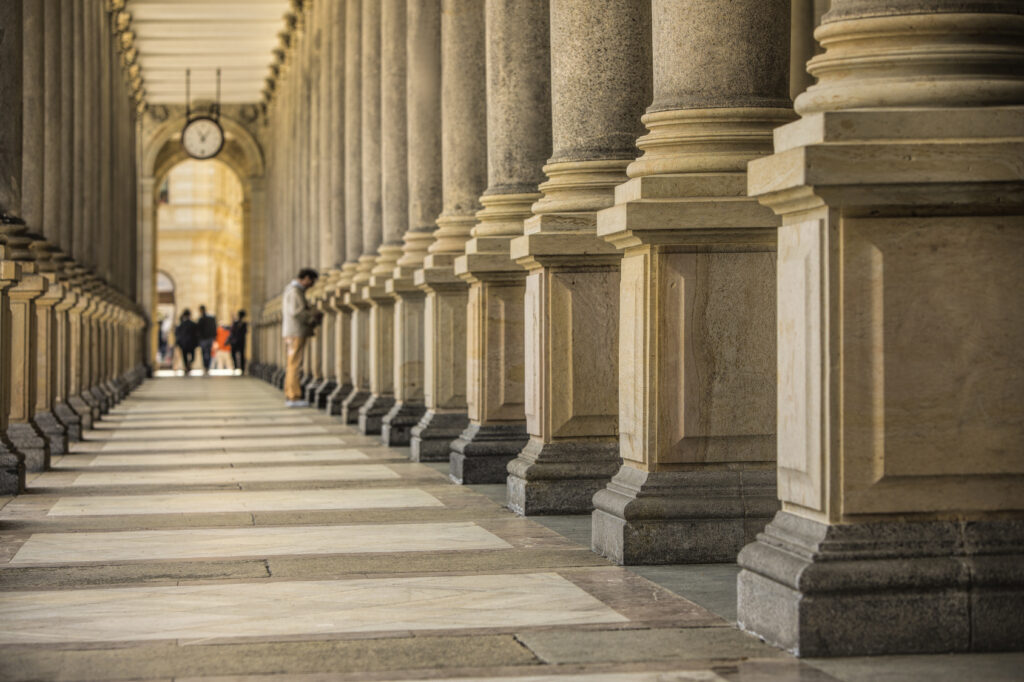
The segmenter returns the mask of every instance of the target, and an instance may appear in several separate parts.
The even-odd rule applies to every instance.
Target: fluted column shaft
[[[534,216],[524,222],[524,235],[511,241],[511,256],[529,271],[526,287],[525,410],[530,441],[509,467],[509,507],[520,513],[581,513],[591,509],[591,497],[618,469],[617,422],[617,362],[619,253],[596,236],[596,211],[613,204],[613,187],[625,179],[625,167],[636,154],[635,142],[643,109],[651,101],[650,2],[631,0],[595,3],[584,0],[552,0],[550,29],[553,154],[544,169],[548,179],[539,187],[544,196],[533,206]]]
[[[464,254],[455,260],[455,273],[470,283],[467,332],[467,402],[470,425],[452,445],[451,479],[465,483],[504,483],[507,463],[526,445],[524,398],[523,306],[526,272],[509,258],[510,241],[523,233],[523,220],[531,216],[530,206],[541,197],[537,185],[544,179],[543,166],[551,150],[551,112],[549,40],[549,8],[547,2],[520,3],[490,0],[486,9],[487,141],[488,187],[480,199],[482,207]]]
[[[807,70],[818,80],[794,101],[801,119],[775,131],[774,154],[749,163],[748,192],[783,218],[777,233],[778,491],[783,509],[738,559],[738,620],[742,627],[801,655],[863,655],[1018,649],[1019,627],[1024,587],[1018,568],[1024,561],[1024,477],[1019,456],[1024,430],[1018,407],[1024,400],[1024,200],[1024,170],[1019,164],[1024,137],[1024,6],[1003,0],[834,0],[815,34],[824,51],[809,61]],[[903,619],[912,603],[915,619]]]

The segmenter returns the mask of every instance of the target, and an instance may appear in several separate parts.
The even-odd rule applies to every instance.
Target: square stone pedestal
[[[738,626],[800,656],[836,656],[1018,650],[1024,647],[1024,522],[1015,520],[976,522],[947,521],[866,523],[832,526],[780,511],[770,525],[739,555],[738,598]]]

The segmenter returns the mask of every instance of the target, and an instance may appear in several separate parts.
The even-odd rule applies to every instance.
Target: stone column
[[[509,258],[510,240],[523,234],[523,220],[531,216],[530,206],[541,197],[537,187],[544,178],[543,165],[551,150],[549,2],[518,3],[490,0],[486,9],[487,133],[488,187],[479,200],[483,206],[464,255],[455,259],[455,273],[470,283],[467,332],[467,398],[469,426],[452,445],[450,478],[459,483],[505,483],[508,464],[528,442],[524,408],[524,305],[526,272]]]
[[[626,0],[597,4],[583,0],[551,0],[552,123],[554,152],[544,169],[548,180],[540,186],[543,196],[533,207],[534,216],[525,221],[524,235],[511,241],[511,256],[529,271],[525,297],[526,341],[526,416],[530,442],[508,467],[509,507],[518,513],[582,513],[592,509],[591,498],[618,470],[617,419],[617,360],[619,252],[596,236],[596,211],[613,204],[613,187],[626,179],[625,168],[636,155],[635,142],[644,108],[650,101],[650,2]]]
[[[616,189],[616,205],[598,213],[598,234],[624,251],[619,294],[619,444],[623,465],[608,487],[594,496],[593,549],[618,562],[630,564],[729,562],[764,526],[778,507],[775,491],[775,215],[745,195],[747,161],[770,153],[773,128],[792,119],[788,88],[789,0],[757,0],[721,3],[710,0],[654,0],[653,7],[654,100],[643,119],[650,132],[637,142],[644,154],[626,169],[631,179]]]
[[[1024,456],[1024,373],[1024,168],[1024,6],[1006,0],[835,0],[815,34],[824,49],[807,67],[819,81],[795,100],[800,120],[775,131],[775,155],[750,163],[748,191],[783,217],[778,234],[778,488],[783,510],[739,557],[738,618],[741,627],[802,656],[838,656],[1020,649],[1024,604]]]
[[[83,314],[90,305],[90,297],[82,287],[83,282],[80,273],[76,272],[72,280],[78,292],[78,299],[68,312],[69,364],[68,395],[68,404],[78,417],[81,429],[91,429],[93,424],[92,408],[83,398],[85,384],[83,382],[88,372],[88,332],[83,320]]]
[[[485,38],[484,0],[443,0],[441,25],[443,210],[437,221],[438,228],[421,269],[416,271],[413,282],[427,293],[425,308],[425,375],[424,392],[427,411],[412,432],[411,446],[413,460],[448,460],[451,443],[467,426],[466,399],[466,326],[467,284],[454,275],[454,259],[463,253],[479,207],[478,197],[486,185]]]
[[[322,294],[318,304],[318,309],[322,311],[324,315],[323,321],[318,333],[320,340],[321,348],[320,357],[322,381],[311,398],[310,402],[320,409],[326,408],[328,398],[337,387],[336,361],[335,356],[337,348],[335,336],[337,311],[332,301],[332,292],[336,289],[339,272],[332,269],[324,276],[325,280]]]
[[[55,320],[57,356],[61,360],[57,366],[54,413],[66,430],[69,442],[81,440],[81,418],[69,404],[69,400],[72,395],[72,376],[76,369],[75,362],[77,355],[72,338],[70,312],[78,302],[79,294],[71,288],[71,283],[66,281],[64,297],[55,305]]]
[[[382,439],[388,445],[408,445],[411,438],[411,430],[424,415],[424,319],[425,293],[414,285],[413,274],[422,266],[442,204],[440,155],[441,151],[441,65],[440,50],[441,28],[441,0],[409,0],[406,5],[406,78],[408,207],[407,226],[402,253],[386,286],[388,292],[395,297],[395,332],[394,365],[395,405],[385,418],[382,428]]]
[[[4,377],[0,382],[0,495],[13,495],[21,493],[25,487],[25,457],[14,445],[8,437],[8,417],[11,405],[11,383],[5,378],[10,376],[11,368],[11,317],[7,289],[21,279],[20,265],[8,258],[7,246],[0,245],[0,377]]]
[[[353,297],[351,290],[357,279],[360,285],[368,279],[368,268],[364,260],[362,147],[363,149],[362,113],[363,69],[362,34],[362,0],[347,0],[346,13],[345,106],[345,200],[346,262],[343,267],[341,284],[350,286],[344,294],[345,308],[350,311],[350,332],[349,355],[352,389],[341,402],[339,412],[343,423],[357,423],[358,411],[369,397],[368,344],[367,330],[369,313],[360,296]]]
[[[36,398],[37,355],[38,351],[34,302],[46,289],[45,279],[32,271],[35,263],[28,262],[20,280],[8,289],[9,315],[7,329],[10,336],[10,366],[5,374],[8,387],[10,401],[6,434],[9,440],[19,452],[23,454],[26,470],[34,472],[44,471],[49,468],[50,454],[49,444],[41,429],[32,420]],[[18,261],[17,253],[12,253]]]
[[[380,108],[381,156],[382,241],[371,276],[362,296],[373,301],[371,316],[370,367],[371,397],[360,410],[359,425],[364,433],[382,433],[383,421],[394,405],[395,300],[385,287],[402,252],[402,237],[407,226],[408,187],[407,180],[406,93],[406,0],[382,0],[381,5]]]
[[[47,441],[50,456],[66,454],[68,437],[67,430],[55,414],[58,351],[59,347],[58,341],[55,306],[65,297],[65,289],[58,281],[55,271],[44,271],[42,274],[44,290],[34,303],[36,341],[35,348],[36,358],[35,389],[32,422]]]

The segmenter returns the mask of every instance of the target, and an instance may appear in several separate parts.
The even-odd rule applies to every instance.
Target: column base
[[[395,402],[393,396],[387,395],[372,395],[358,411],[358,421],[360,432],[366,435],[376,435],[381,433],[384,417],[389,413]]]
[[[325,379],[314,394],[313,399],[308,401],[313,405],[319,409],[323,409],[326,407],[328,399],[337,386],[337,382],[332,379]]]
[[[410,444],[412,430],[419,422],[426,411],[426,407],[422,403],[408,402],[396,402],[384,419],[381,432],[381,441],[388,446],[406,446]]]
[[[529,441],[529,435],[523,422],[507,424],[489,424],[471,423],[451,445],[450,462],[450,479],[456,484],[490,484],[505,483],[508,475],[507,466],[522,451]]]
[[[50,456],[67,454],[68,449],[67,445],[68,441],[67,433],[63,426],[52,412],[39,412],[32,416],[32,421],[42,436],[47,442]]]
[[[441,413],[427,410],[417,425],[412,429],[410,442],[411,452],[410,459],[417,462],[434,461],[448,461],[451,449],[451,442],[457,438],[467,426],[468,416],[465,412],[453,413],[449,412]]]
[[[64,427],[69,441],[80,441],[82,438],[82,421],[80,416],[66,402],[60,402],[55,405],[54,410],[54,414]]]
[[[592,517],[592,550],[622,565],[701,563],[732,563],[745,545],[755,539],[778,509],[775,470],[705,470],[646,472],[625,463],[605,489],[597,492],[593,499],[595,510]]]
[[[323,385],[324,381],[322,378],[311,377],[303,386],[303,396],[306,401],[315,406],[317,393]]]
[[[328,415],[340,415],[344,401],[352,392],[353,388],[352,384],[348,383],[342,385],[336,386],[327,399],[324,408]]]
[[[284,381],[286,370],[283,368],[278,368],[271,376],[271,383],[277,388],[283,390]]]
[[[742,570],[738,578],[738,623],[741,628],[799,656],[850,656],[1022,650],[1024,639],[1024,520],[990,521],[879,522],[828,526],[781,510],[755,542],[743,549],[738,560]]]
[[[49,469],[50,461],[49,445],[46,439],[36,426],[30,423],[9,423],[6,434],[9,441],[20,454],[24,455],[24,465],[27,472],[41,472]]]
[[[533,437],[527,445],[508,465],[508,508],[520,515],[555,514],[583,514],[593,511],[593,495],[605,487],[621,466],[618,443],[613,441],[561,441],[546,444]]]
[[[100,385],[89,388],[86,394],[92,397],[93,401],[90,405],[94,408],[94,418],[98,419],[98,417],[108,412],[110,407],[109,402],[109,397]]]
[[[82,395],[68,397],[68,406],[75,412],[79,419],[80,426],[81,430],[92,429],[94,423],[92,406],[84,400]]]
[[[354,424],[358,423],[359,411],[363,405],[372,396],[369,392],[354,388],[342,403],[340,414],[342,423],[349,424]]]
[[[26,469],[23,455],[15,450],[4,434],[0,434],[0,496],[16,495],[24,492],[25,488]]]

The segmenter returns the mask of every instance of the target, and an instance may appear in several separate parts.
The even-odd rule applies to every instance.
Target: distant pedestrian
[[[286,371],[284,388],[287,407],[307,407],[309,403],[303,400],[299,374],[302,362],[303,352],[307,339],[313,335],[322,318],[322,314],[312,309],[305,298],[305,291],[315,283],[319,276],[315,269],[305,268],[298,273],[297,278],[290,282],[283,293],[282,310],[282,335],[285,341],[286,353]]]
[[[188,377],[192,365],[195,357],[195,350],[199,342],[197,324],[191,320],[191,314],[189,309],[185,309],[181,314],[180,321],[175,331],[175,342],[181,351],[184,368],[184,376]]]
[[[248,327],[245,320],[246,314],[246,310],[239,310],[236,318],[232,323],[227,343],[230,347],[234,368],[244,375],[246,358],[245,353]]]
[[[212,357],[212,349],[217,337],[217,326],[215,318],[207,313],[205,306],[199,306],[200,316],[197,323],[198,331],[199,346],[201,350],[204,369],[204,373],[208,375],[211,367]]]

